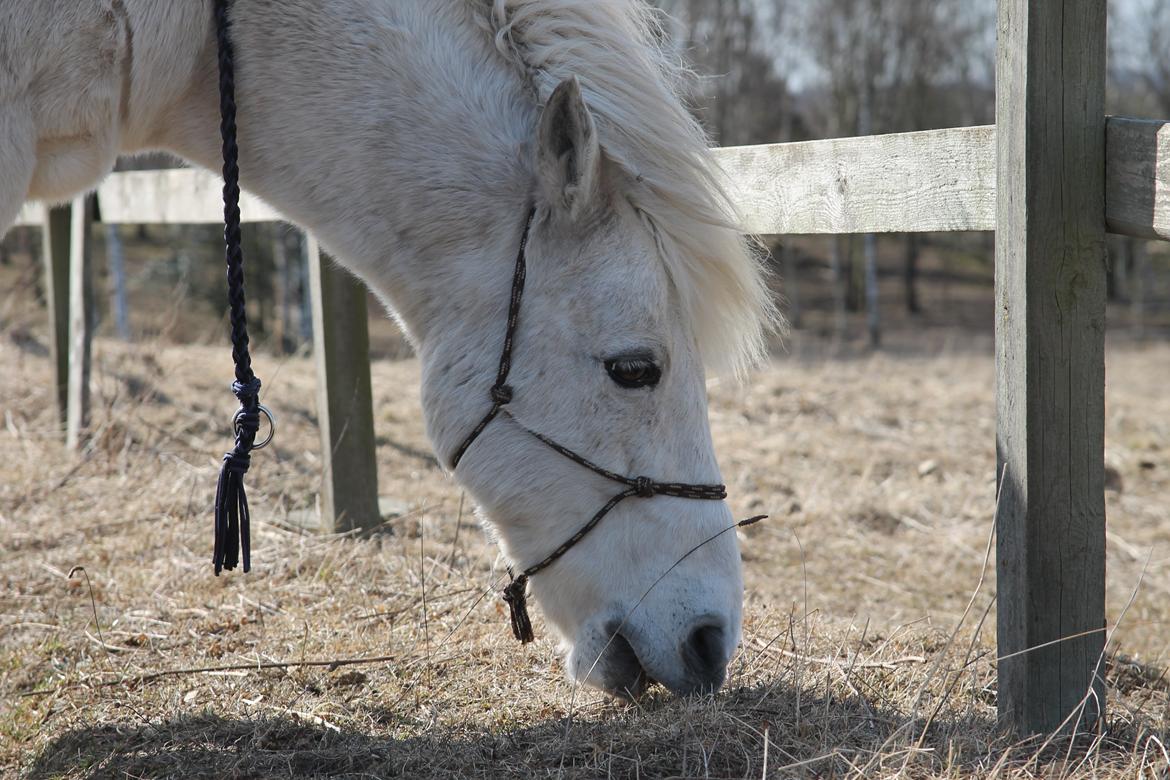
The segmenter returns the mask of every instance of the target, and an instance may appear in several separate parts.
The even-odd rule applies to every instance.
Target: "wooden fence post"
[[[998,226],[996,248],[997,448],[1001,479],[997,531],[999,710],[1001,720],[1023,734],[1092,730],[1103,718],[1104,700],[1101,659],[1104,647],[1105,519],[1103,488],[1105,291],[1105,84],[1106,0],[999,0],[997,83],[998,151]]]
[[[51,359],[53,366],[60,422],[64,428],[67,415],[69,359],[69,278],[70,238],[70,205],[46,208],[43,226],[43,255],[45,291],[49,313]]]
[[[315,239],[308,235],[305,243],[308,259],[312,304],[314,357],[317,370],[318,423],[321,436],[323,467],[320,514],[322,531],[329,533],[377,527],[381,522],[378,503],[366,295],[366,288],[346,271],[329,267],[321,256]]]
[[[89,392],[92,332],[94,324],[92,278],[92,245],[91,228],[94,205],[94,196],[80,196],[72,203],[69,255],[69,334],[66,430],[66,445],[68,449],[78,449],[89,420]]]

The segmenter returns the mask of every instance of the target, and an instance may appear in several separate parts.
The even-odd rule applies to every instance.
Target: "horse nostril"
[[[725,671],[725,634],[721,625],[713,624],[704,624],[693,629],[683,647],[683,657],[692,674],[698,679],[700,689],[712,691],[722,684]]]

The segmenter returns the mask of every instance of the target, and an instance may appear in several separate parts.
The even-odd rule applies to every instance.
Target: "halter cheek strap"
[[[606,515],[624,500],[634,497],[648,499],[658,495],[701,500],[724,500],[727,494],[725,486],[664,482],[660,482],[644,476],[630,477],[604,468],[544,435],[521,425],[522,429],[556,453],[613,482],[623,485],[624,489],[608,500],[580,529],[544,558],[522,570],[500,594],[509,607],[513,635],[524,644],[534,640],[531,621],[527,611],[527,585],[530,578],[552,565],[597,526]],[[490,390],[491,407],[456,450],[450,461],[452,470],[456,469],[464,454],[489,425],[513,399],[513,389],[507,384],[526,277],[526,250],[535,212],[529,213],[519,247],[513,277],[504,342],[495,383]]]
[[[526,276],[526,249],[535,213],[534,207],[528,214],[517,254],[510,296],[505,337],[495,382],[488,393],[492,403],[491,408],[459,446],[451,458],[450,468],[454,471],[467,450],[505,406],[513,400],[513,389],[506,383],[510,371],[514,339],[518,323]]]

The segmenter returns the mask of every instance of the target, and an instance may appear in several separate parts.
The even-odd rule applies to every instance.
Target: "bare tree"
[[[811,113],[818,136],[862,135],[989,121],[993,109],[992,48],[984,28],[993,29],[994,3],[987,0],[897,0],[824,0],[805,18],[808,56],[821,75],[821,99],[814,101]],[[878,346],[881,335],[877,268],[879,237],[863,237],[864,270],[840,268],[837,284],[847,285],[858,276],[864,280],[866,319],[870,344]],[[921,308],[915,287],[920,246],[915,238],[906,238],[904,283],[907,309],[915,313]],[[982,92],[981,99],[975,101],[970,96]],[[840,294],[838,300],[854,297]]]
[[[1170,116],[1170,5],[1163,0],[1148,0],[1140,7],[1138,27],[1145,34],[1137,37],[1137,46],[1143,61],[1139,71],[1141,81],[1155,109],[1164,117]]]
[[[779,68],[776,48],[788,21],[788,0],[659,0],[659,4],[676,20],[674,36],[702,76],[699,80],[694,98],[697,113],[719,145],[736,145],[790,140],[797,114],[787,80]]]
[[[1112,113],[1136,116],[1170,117],[1170,5],[1163,0],[1138,0],[1134,2],[1110,0],[1108,110]],[[1135,238],[1114,236],[1109,243],[1110,271],[1107,290],[1111,301],[1129,301],[1136,333],[1141,336],[1143,332],[1147,290],[1153,279],[1147,242]]]
[[[994,117],[995,0],[820,0],[815,4],[792,0],[656,0],[676,20],[670,33],[700,73],[694,100],[696,111],[719,143],[729,145],[892,132],[933,127],[990,123]],[[854,239],[831,241],[835,318],[843,334],[847,309],[865,309],[868,337],[875,347],[881,340],[878,251],[890,240],[868,235],[860,241],[861,253],[853,253]],[[913,314],[922,308],[916,289],[921,240],[907,236],[902,256],[905,305]],[[793,268],[786,268],[786,284],[793,284]]]

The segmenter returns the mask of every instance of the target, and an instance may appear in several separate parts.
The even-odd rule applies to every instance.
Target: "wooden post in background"
[[[331,267],[322,257],[315,240],[310,235],[305,242],[308,258],[313,320],[313,348],[318,380],[318,422],[322,444],[323,471],[320,507],[321,530],[328,533],[377,527],[381,522],[378,503],[366,295],[365,286],[347,272]]]
[[[997,437],[1001,495],[997,517],[999,705],[1000,718],[1022,735],[1095,729],[1105,711],[1102,656],[1105,641],[1104,358],[1106,275],[1105,236],[1105,105],[1106,0],[999,0],[997,83],[998,151],[998,228],[996,249]]]
[[[67,415],[69,362],[69,269],[70,247],[70,205],[45,209],[43,232],[43,255],[45,292],[48,306],[50,331],[49,344],[56,388],[60,422],[64,427]]]
[[[69,326],[68,381],[66,425],[66,447],[75,450],[80,446],[89,416],[89,396],[92,332],[94,326],[92,268],[92,248],[91,227],[94,211],[94,196],[80,196],[73,201],[71,210],[69,256]]]

